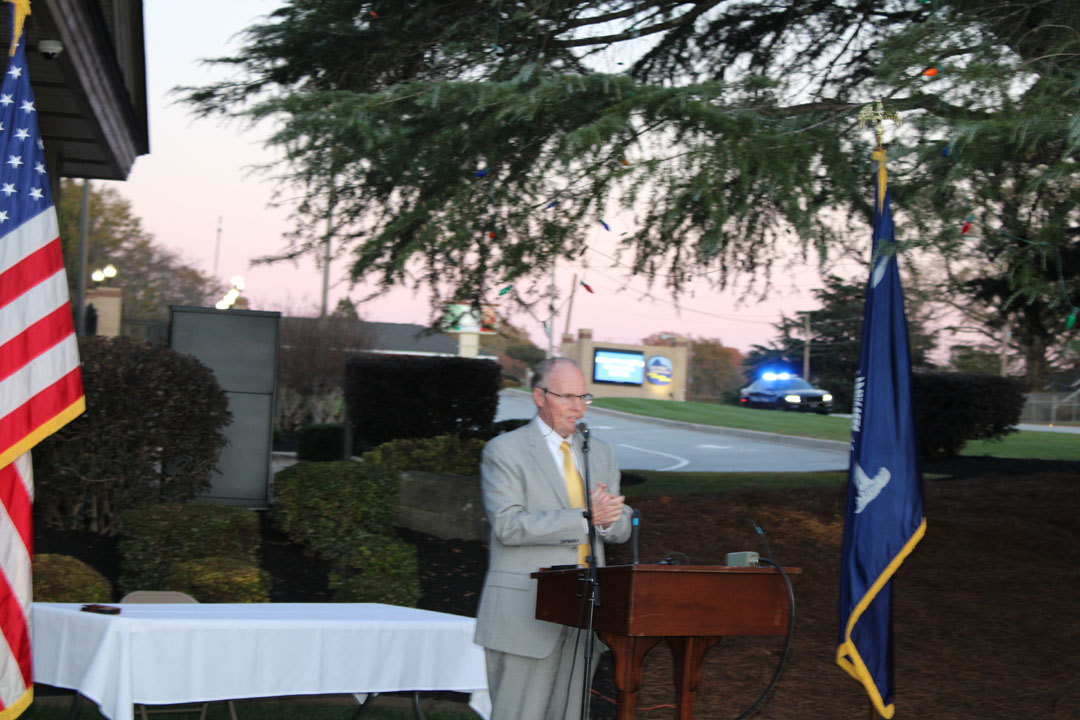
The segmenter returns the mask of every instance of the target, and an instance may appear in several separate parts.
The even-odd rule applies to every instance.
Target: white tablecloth
[[[292,695],[446,690],[470,693],[470,706],[485,718],[490,714],[483,649],[473,644],[474,618],[380,604],[124,604],[118,616],[81,612],[81,604],[33,603],[32,644],[35,681],[76,690],[94,701],[111,720],[133,720],[133,703],[157,704]]]

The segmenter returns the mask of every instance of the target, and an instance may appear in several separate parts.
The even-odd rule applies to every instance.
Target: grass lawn
[[[1080,461],[1080,435],[1075,434],[1034,431],[1019,431],[1000,440],[983,440],[969,442],[960,455],[967,456],[987,456],[1011,459],[1038,459]]]
[[[851,421],[847,418],[719,405],[706,403],[624,398],[599,398],[592,403],[594,407],[616,410],[640,415],[715,426],[771,432],[780,434],[830,440],[846,441],[850,439]],[[1019,431],[996,441],[971,441],[961,454],[967,456],[987,456],[1011,459],[1038,459],[1080,461],[1080,437],[1074,434],[1032,431]]]
[[[740,489],[785,489],[834,486],[843,488],[848,474],[844,471],[800,472],[744,472],[740,473],[631,470],[633,474],[645,477],[646,483],[623,486],[620,491],[629,499],[642,496],[713,494]]]
[[[314,697],[308,698],[299,697],[279,698],[235,700],[237,716],[243,720],[348,720],[354,716],[359,706],[340,696]],[[65,698],[51,697],[44,701],[36,701],[21,717],[30,720],[65,720],[71,703]],[[410,707],[387,707],[388,704],[403,705],[404,698],[378,698],[365,716],[365,720],[412,720],[415,716]],[[466,709],[459,711],[431,707],[431,703],[422,698],[421,707],[427,720],[476,720],[477,715]],[[161,712],[164,706],[149,706],[154,710],[153,717],[159,720],[191,720],[198,714],[190,712],[177,713]],[[206,720],[229,720],[226,702],[211,702],[207,710]],[[91,700],[84,700],[78,720],[105,720]]]

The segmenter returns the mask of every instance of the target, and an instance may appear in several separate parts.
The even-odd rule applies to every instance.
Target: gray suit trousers
[[[537,659],[486,649],[488,683],[493,701],[491,720],[580,720],[584,673],[585,631],[565,626],[554,651],[545,658]],[[591,670],[594,675],[601,652],[602,643],[595,640]]]

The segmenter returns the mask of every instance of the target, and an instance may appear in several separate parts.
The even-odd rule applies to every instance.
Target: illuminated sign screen
[[[645,357],[643,352],[617,350],[595,349],[593,363],[593,382],[641,386],[645,380]]]

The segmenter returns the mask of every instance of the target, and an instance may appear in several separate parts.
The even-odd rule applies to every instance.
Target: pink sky
[[[175,104],[167,92],[176,85],[200,85],[218,78],[222,71],[199,65],[199,59],[227,54],[239,47],[233,36],[258,16],[266,14],[279,4],[273,0],[190,0],[181,4],[157,0],[144,3],[151,142],[151,153],[138,159],[127,182],[112,184],[128,201],[159,244],[178,251],[187,263],[212,273],[219,218],[222,222],[217,276],[224,281],[237,274],[244,275],[251,308],[300,315],[318,314],[323,275],[311,260],[250,268],[252,258],[280,250],[285,244],[281,234],[291,228],[287,208],[268,208],[274,185],[247,170],[271,158],[260,145],[267,128],[251,130],[213,120],[195,120],[185,108]],[[720,339],[742,351],[771,340],[779,314],[816,308],[808,289],[821,283],[816,270],[802,266],[774,271],[773,283],[779,288],[766,302],[738,304],[738,292],[717,293],[698,281],[681,300],[682,311],[677,311],[669,294],[659,285],[650,292],[644,278],[630,278],[599,254],[589,253],[590,270],[563,264],[557,267],[557,287],[567,293],[575,273],[593,288],[595,295],[578,288],[569,329],[590,328],[598,340],[631,344],[654,332],[670,331]],[[400,288],[361,306],[361,315],[368,320],[427,324],[429,320],[428,296]],[[329,307],[346,295],[358,300],[371,290],[348,287],[346,260],[331,263]],[[548,344],[539,321],[519,310],[509,316],[512,322],[527,329],[539,346]],[[600,228],[592,244],[609,256],[619,232],[626,229],[613,220],[609,239]],[[829,270],[848,278],[861,275],[856,262],[847,261]],[[559,335],[567,322],[563,312],[554,321]],[[546,301],[533,311],[538,318],[547,316]]]

